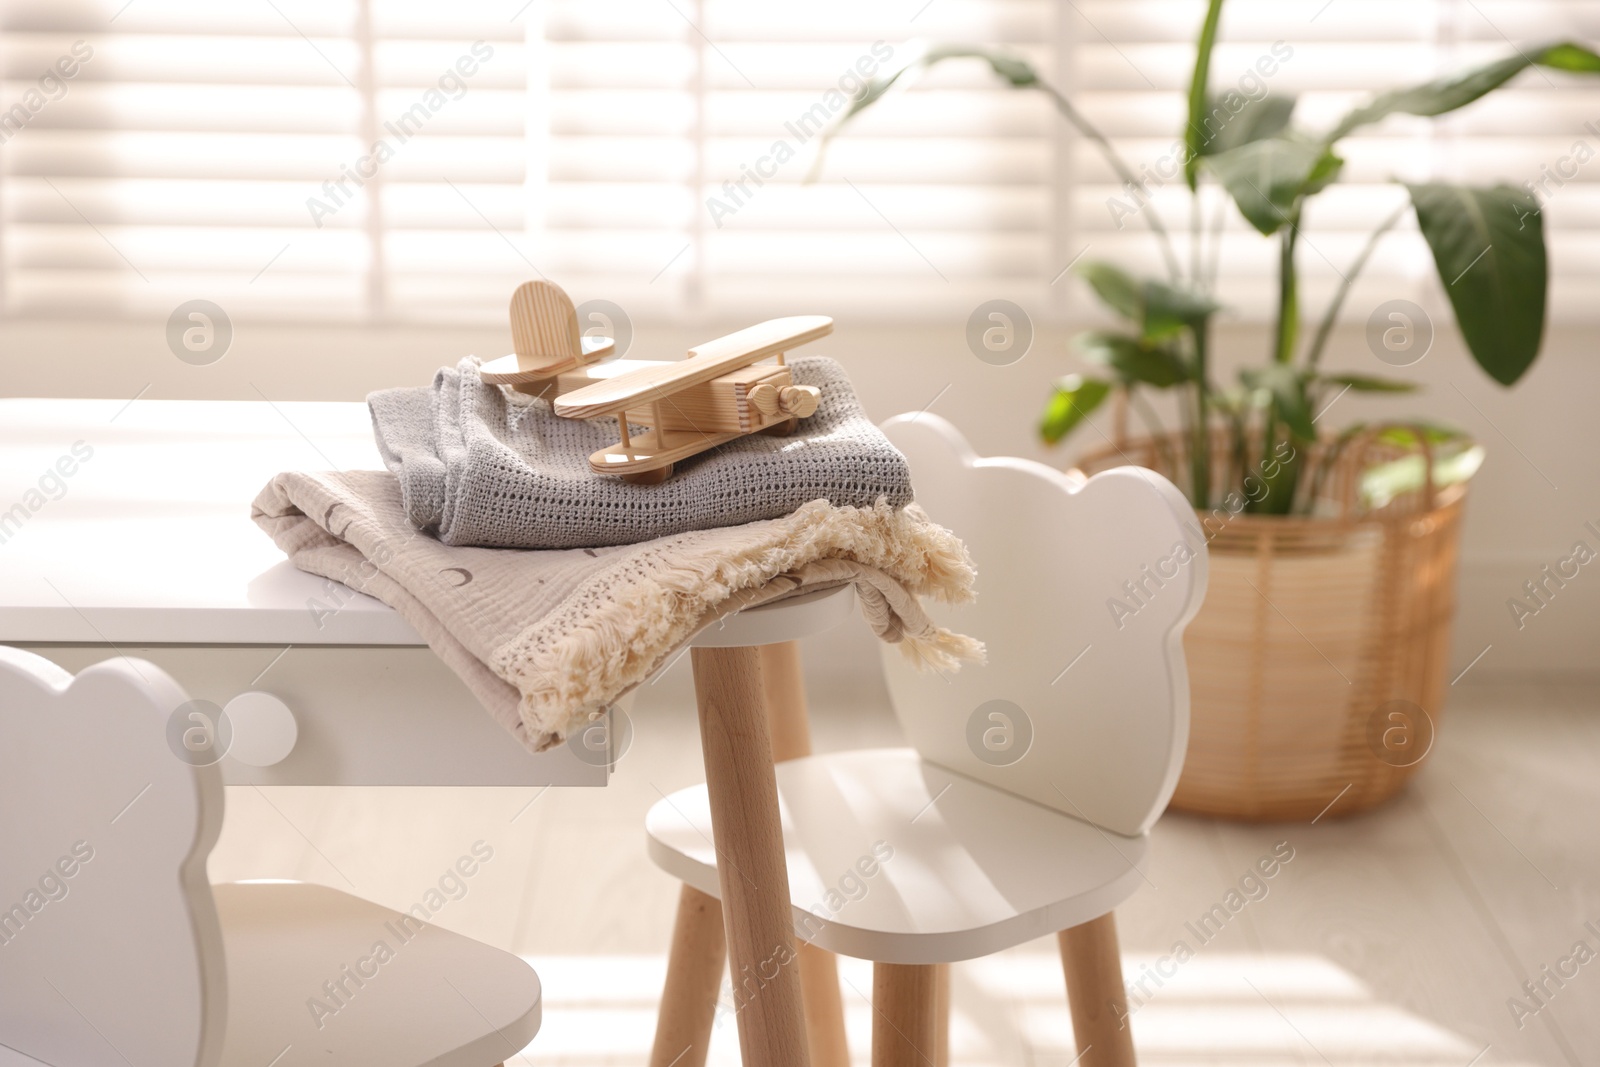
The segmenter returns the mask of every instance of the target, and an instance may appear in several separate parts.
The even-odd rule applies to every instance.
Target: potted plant
[[[1191,197],[1190,265],[1186,270],[1156,208],[1105,135],[1023,58],[983,47],[938,45],[863,87],[823,140],[823,146],[856,116],[934,65],[958,59],[981,59],[1012,89],[1041,92],[1116,172],[1163,255],[1167,276],[1143,279],[1111,263],[1087,262],[1076,270],[1122,325],[1079,335],[1077,345],[1097,370],[1057,379],[1038,426],[1044,441],[1058,443],[1108,400],[1115,406],[1115,444],[1080,461],[1089,470],[1135,461],[1164,472],[1187,493],[1212,554],[1212,580],[1206,603],[1186,635],[1193,710],[1189,757],[1173,803],[1179,808],[1249,818],[1298,818],[1363,811],[1395,793],[1426,757],[1444,693],[1457,538],[1466,484],[1483,451],[1462,432],[1414,419],[1328,431],[1318,416],[1343,391],[1405,393],[1415,385],[1387,377],[1330,372],[1321,363],[1350,287],[1385,234],[1412,212],[1428,244],[1467,350],[1489,377],[1509,387],[1527,371],[1541,347],[1546,301],[1546,256],[1539,202],[1527,189],[1434,182],[1406,185],[1408,201],[1374,228],[1312,331],[1304,329],[1298,290],[1298,242],[1305,203],[1341,177],[1340,139],[1395,113],[1434,117],[1467,106],[1534,64],[1567,72],[1600,73],[1600,54],[1571,41],[1522,50],[1490,64],[1378,96],[1321,134],[1295,127],[1293,98],[1276,94],[1243,101],[1209,92],[1209,69],[1224,0],[1210,0],[1199,33],[1182,142],[1183,176]],[[1279,246],[1276,310],[1266,354],[1229,386],[1216,383],[1211,357],[1214,276],[1202,267],[1222,234],[1199,225],[1201,188],[1219,184],[1248,224]],[[1161,425],[1145,393],[1171,393],[1181,425],[1171,432]],[[1130,409],[1145,423],[1145,435],[1129,441],[1125,429]]]

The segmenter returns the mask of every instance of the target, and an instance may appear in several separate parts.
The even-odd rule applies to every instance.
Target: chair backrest
[[[0,1044],[53,1067],[99,1067],[113,1063],[213,1066],[220,1057],[226,1013],[223,943],[206,873],[206,860],[220,832],[224,800],[216,767],[194,765],[178,756],[184,731],[201,728],[187,717],[187,696],[171,678],[146,661],[115,658],[73,676],[34,653],[0,647],[0,890]]]
[[[1181,637],[1204,594],[1207,570],[1205,539],[1185,498],[1169,481],[1147,470],[1124,466],[1085,480],[1028,460],[977,457],[955,427],[935,415],[892,418],[882,429],[909,460],[918,505],[962,537],[976,565],[978,599],[971,605],[929,607],[936,621],[986,642],[988,663],[947,675],[919,669],[896,649],[885,649],[890,695],[907,738],[926,760],[1121,834],[1142,834],[1164,809],[1177,782],[1188,740],[1188,684]]]

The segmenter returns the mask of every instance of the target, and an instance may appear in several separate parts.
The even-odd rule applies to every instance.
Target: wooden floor
[[[1436,754],[1410,793],[1374,816],[1312,824],[1246,827],[1169,814],[1154,831],[1149,883],[1119,911],[1126,977],[1134,983],[1134,1038],[1146,1067],[1388,1064],[1421,1067],[1600,1064],[1600,955],[1539,996],[1546,1006],[1517,1020],[1508,1001],[1537,1007],[1520,984],[1570,956],[1579,940],[1600,953],[1600,687],[1541,684],[1471,687],[1463,683],[1441,723]],[[211,861],[212,879],[296,878],[338,886],[404,910],[445,885],[436,922],[529,957],[545,982],[545,1028],[519,1061],[534,1064],[643,1064],[647,1056],[677,887],[646,860],[642,819],[651,802],[699,778],[700,757],[684,663],[637,696],[633,740],[607,789],[229,789],[226,828]],[[1053,938],[953,968],[953,1064],[1068,1066],[1075,1054]],[[825,684],[812,691],[818,750],[898,743],[897,730],[876,693],[852,700],[828,696]],[[1248,902],[1204,941],[1194,926],[1276,846],[1294,856],[1270,882],[1243,884]],[[852,1052],[868,1062],[870,965],[843,961]],[[451,880],[447,870],[481,840],[495,852],[472,879]],[[712,1063],[738,1063],[732,1016],[718,1027]],[[1194,953],[1179,964],[1171,953],[1180,940]]]

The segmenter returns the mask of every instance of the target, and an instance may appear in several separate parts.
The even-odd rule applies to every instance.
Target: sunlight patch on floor
[[[1192,959],[1175,968],[1152,954],[1128,954],[1124,961],[1127,976],[1144,979],[1150,995],[1137,1005],[1133,1019],[1140,1062],[1145,1067],[1295,1067],[1322,1062],[1338,1067],[1383,1063],[1388,1067],[1463,1067],[1484,1051],[1460,1036],[1403,1009],[1377,1001],[1357,978],[1328,960],[1309,955],[1215,955]],[[646,1062],[653,1038],[656,1006],[665,972],[664,955],[528,957],[544,982],[544,1029],[518,1062],[549,1067],[596,1067]],[[1022,1062],[1039,1067],[1066,1067],[1076,1055],[1059,962],[1055,954],[1026,949],[956,965],[953,977],[951,1067],[994,1067]],[[842,958],[841,977],[852,1057],[858,1065],[870,1062],[871,964]],[[714,1030],[708,1067],[738,1067],[738,1042],[734,1015],[724,1012]],[[1487,1055],[1499,1067],[1507,1061]]]
[[[1143,984],[1129,1000],[1140,1063],[1148,1067],[1193,1067],[1245,1063],[1253,1065],[1325,1063],[1338,1067],[1383,1063],[1389,1067],[1461,1067],[1484,1051],[1462,1037],[1401,1008],[1378,1001],[1356,977],[1322,957],[1290,954],[1214,954],[1177,964],[1169,957],[1130,953],[1124,958],[1125,976]],[[1060,996],[1059,960],[1051,953],[1016,952],[964,964],[965,977],[982,993],[1012,1007],[1022,1042],[1039,1057],[1070,1059],[1074,1050],[1068,1006]]]

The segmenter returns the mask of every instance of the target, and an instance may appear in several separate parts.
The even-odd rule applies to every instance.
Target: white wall
[[[1489,453],[1469,499],[1453,663],[1458,671],[1488,645],[1494,646],[1468,674],[1472,680],[1523,675],[1600,675],[1600,563],[1589,565],[1519,632],[1505,603],[1546,564],[1566,555],[1580,538],[1600,552],[1600,536],[1583,528],[1591,520],[1600,529],[1600,365],[1596,357],[1597,330],[1571,326],[1552,329],[1539,362],[1514,391],[1502,390],[1474,367],[1452,334],[1442,334],[1424,361],[1399,373],[1382,366],[1368,353],[1358,328],[1339,332],[1326,359],[1330,369],[1405,374],[1428,384],[1426,395],[1367,401],[1347,394],[1327,417],[1335,426],[1349,419],[1419,414],[1465,427],[1479,436]],[[90,396],[130,398],[148,386],[146,397],[357,401],[374,388],[427,382],[435,367],[469,353],[492,358],[510,350],[508,329],[466,328],[314,327],[237,323],[233,346],[224,359],[208,368],[181,363],[166,348],[162,324],[15,322],[0,325],[0,394],[11,396]],[[1078,367],[1067,351],[1068,329],[1043,326],[1028,357],[1002,369],[981,363],[966,348],[962,322],[891,325],[840,320],[834,336],[809,348],[845,362],[872,417],[928,406],[964,428],[980,452],[1027,455],[1060,465],[1101,439],[1085,429],[1063,450],[1048,450],[1035,440],[1033,424],[1051,378]],[[632,356],[665,358],[744,323],[713,323],[698,326],[637,324]],[[1264,334],[1258,326],[1223,329],[1216,343],[1224,366],[1264,351]],[[839,636],[832,641],[845,679],[875,669],[871,648]]]

